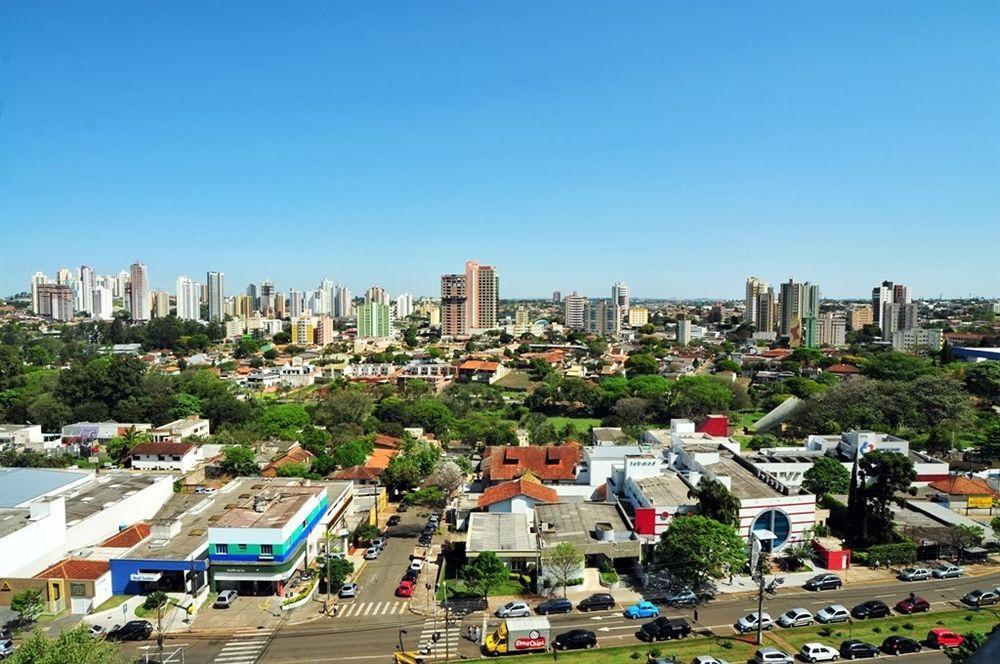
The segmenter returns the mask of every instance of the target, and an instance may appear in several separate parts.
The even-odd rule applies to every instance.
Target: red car
[[[940,648],[952,648],[960,646],[964,641],[964,637],[951,630],[944,628],[935,628],[930,630],[927,637],[927,641],[930,646]]]
[[[410,581],[404,580],[399,583],[399,584],[395,592],[396,596],[403,597],[412,597],[414,589],[414,583]]]
[[[930,611],[930,605],[928,601],[921,597],[915,596],[909,596],[898,602],[894,607],[897,612],[908,615],[913,613],[922,612]]]

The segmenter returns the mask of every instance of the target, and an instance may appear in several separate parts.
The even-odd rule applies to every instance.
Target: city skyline
[[[989,3],[851,4],[577,4],[370,5],[309,3],[280,8],[250,3],[240,12],[218,5],[178,4],[101,4],[101,12],[72,3],[7,2],[0,9],[8,33],[6,47],[0,293],[16,293],[39,264],[114,270],[140,255],[150,267],[152,288],[167,288],[177,276],[221,268],[232,287],[269,275],[284,287],[306,288],[325,275],[356,287],[378,282],[394,292],[436,293],[440,276],[468,257],[501,267],[506,297],[538,296],[549,290],[607,293],[607,279],[626,279],[636,297],[736,298],[745,275],[761,273],[773,283],[793,276],[821,284],[830,297],[863,297],[877,271],[903,276],[917,297],[1000,294],[996,137],[1000,115],[993,7]],[[941,249],[943,239],[961,248],[961,256]],[[593,261],[615,268],[595,273]]]

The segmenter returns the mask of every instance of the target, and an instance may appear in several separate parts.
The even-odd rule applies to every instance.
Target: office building
[[[335,288],[334,311],[334,316],[340,318],[348,318],[352,316],[352,303],[353,299],[351,291],[346,287],[338,284]]]
[[[649,312],[648,308],[640,306],[630,306],[628,310],[628,323],[630,328],[639,328],[649,323]]]
[[[275,292],[273,299],[273,314],[275,318],[283,319],[287,317],[286,299],[283,293]]]
[[[855,331],[861,331],[865,325],[873,324],[873,310],[871,305],[865,304],[856,304],[848,307],[847,314],[847,321],[848,329]]]
[[[176,282],[175,301],[177,318],[181,320],[199,320],[200,316],[200,304],[199,299],[200,285],[186,276],[179,276]]]
[[[845,319],[839,316],[835,316],[832,312],[827,312],[820,315],[817,319],[816,325],[817,335],[817,343],[819,346],[842,347],[846,345],[846,331],[847,325]]]
[[[258,304],[258,309],[266,316],[274,316],[276,309],[276,302],[277,298],[275,288],[272,282],[268,280],[264,280],[261,284],[260,289],[260,300]]]
[[[365,303],[375,303],[389,305],[390,301],[389,293],[383,288],[377,285],[369,288],[366,292],[364,297]]]
[[[207,289],[208,321],[222,321],[224,318],[224,304],[225,300],[224,289],[224,275],[220,272],[207,272]]]
[[[773,298],[773,290],[768,283],[754,276],[751,276],[746,279],[745,288],[745,312],[744,316],[745,322],[754,327],[755,331],[768,331],[762,330],[758,327],[759,314],[760,296],[770,290]]]
[[[797,283],[790,279],[787,283],[782,283],[780,292],[779,307],[779,333],[787,338],[790,347],[817,347],[816,322],[819,312],[819,304],[820,296],[819,287],[808,282],[802,283]]]
[[[561,292],[558,290],[554,291],[553,290],[552,299],[552,303],[556,304],[560,303],[562,299]]]
[[[480,264],[474,261],[467,261],[465,267],[466,311],[466,328],[469,333],[497,328],[497,318],[499,287],[499,276],[494,267]]]
[[[113,300],[112,291],[106,287],[98,287],[93,289],[91,298],[93,309],[91,314],[94,319],[99,320],[112,320],[113,316]]]
[[[293,317],[290,331],[291,343],[297,345],[313,345],[315,340],[315,324],[314,319],[310,316]]]
[[[72,288],[67,284],[45,283],[36,285],[38,304],[39,309],[37,315],[59,321],[71,321],[73,316],[73,309]]]
[[[465,336],[467,334],[466,317],[467,294],[465,276],[460,274],[450,274],[441,276],[441,320],[442,336],[449,337]]]
[[[151,307],[151,315],[156,318],[164,318],[170,315],[170,299],[169,294],[165,291],[157,290],[150,293]]]
[[[251,298],[251,306],[253,310],[258,310],[260,307],[260,298],[259,289],[257,285],[253,283],[249,283],[246,289],[246,295]]]
[[[621,308],[613,301],[600,300],[586,303],[585,309],[586,331],[600,336],[611,337],[617,337],[621,335]]]
[[[567,328],[577,330],[584,330],[586,327],[586,311],[588,300],[585,296],[579,295],[575,290],[571,294],[566,296],[563,301],[564,307],[564,323]]]
[[[392,336],[391,323],[391,312],[388,304],[373,302],[366,302],[358,307],[357,320],[357,338],[388,338]]]
[[[290,289],[288,297],[288,308],[287,313],[292,318],[296,318],[302,316],[305,310],[302,292],[296,289]]]
[[[49,278],[43,273],[39,271],[33,274],[31,278],[30,288],[31,298],[31,312],[37,315],[41,315],[41,308],[39,286],[49,283]]]
[[[677,319],[676,328],[676,340],[679,345],[685,346],[689,344],[692,339],[692,324],[690,320],[685,317],[681,317]]]
[[[630,304],[629,288],[624,282],[617,282],[612,286],[611,293],[611,301],[612,305],[619,307],[620,311],[624,313],[628,311]]]
[[[413,302],[412,295],[408,293],[402,293],[395,299],[396,317],[398,319],[402,319],[410,316],[413,312]]]
[[[143,263],[137,261],[131,265],[129,278],[130,290],[129,302],[132,319],[136,321],[148,321],[152,311],[148,271],[147,266]]]

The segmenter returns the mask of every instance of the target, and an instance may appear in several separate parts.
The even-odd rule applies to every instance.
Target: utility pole
[[[325,546],[326,546],[326,573],[327,595],[325,609],[324,613],[329,614],[331,601],[331,590],[332,586],[331,573],[331,565],[330,544],[329,531],[327,531]]]
[[[450,606],[448,602],[447,589],[447,583],[445,583],[443,588],[445,607],[445,623],[444,627],[445,639],[445,662],[448,664],[450,655],[448,639],[449,618],[450,612]]]
[[[759,557],[757,574],[758,578],[758,600],[757,623],[757,632],[756,643],[759,647],[762,643],[762,624],[763,606],[765,587],[762,561],[764,557]]]

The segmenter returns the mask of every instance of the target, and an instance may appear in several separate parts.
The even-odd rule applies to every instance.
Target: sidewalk
[[[135,596],[128,599],[118,607],[111,609],[86,615],[82,621],[88,625],[100,625],[108,630],[132,620],[146,620],[153,624],[155,631],[157,619],[154,612],[144,617],[136,616],[136,609],[142,606],[146,598],[142,596]],[[181,632],[190,630],[187,612],[185,607],[191,602],[190,596],[182,593],[168,593],[169,605],[164,609],[162,623],[164,633]]]

